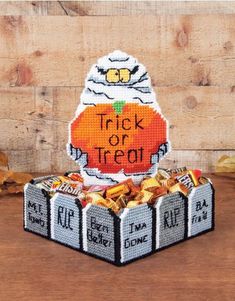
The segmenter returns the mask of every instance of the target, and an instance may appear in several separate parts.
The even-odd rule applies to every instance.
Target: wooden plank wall
[[[205,172],[213,171],[216,160],[223,154],[235,155],[235,2],[130,2],[126,1],[110,2],[96,2],[34,1],[32,2],[0,2],[0,149],[9,154],[11,168],[24,171],[51,172],[73,169],[77,166],[66,156],[67,126],[73,115],[78,104],[86,73],[97,58],[115,49],[121,49],[137,57],[147,68],[158,96],[158,100],[164,114],[170,122],[170,137],[174,151],[160,164],[167,167],[186,165],[193,168],[202,168]]]

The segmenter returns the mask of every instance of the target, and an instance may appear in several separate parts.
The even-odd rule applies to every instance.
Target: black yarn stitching
[[[89,88],[87,88],[88,91],[96,95],[104,95],[106,98],[111,99],[115,99],[110,97],[105,93],[103,92],[97,92]]]

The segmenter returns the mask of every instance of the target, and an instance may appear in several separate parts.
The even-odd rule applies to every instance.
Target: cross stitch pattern
[[[97,64],[93,65],[85,81],[85,87],[81,95],[80,102],[75,115],[69,126],[69,141],[67,145],[68,154],[79,164],[81,173],[85,181],[85,185],[102,184],[114,184],[131,177],[135,183],[139,183],[146,175],[152,176],[156,173],[158,163],[161,158],[169,152],[170,148],[170,144],[168,140],[168,125],[166,120],[162,114],[152,87],[150,78],[144,66],[138,62],[135,58],[123,52],[117,50],[112,53],[99,59]]]

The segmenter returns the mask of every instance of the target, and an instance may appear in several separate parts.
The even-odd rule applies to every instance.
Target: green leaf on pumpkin
[[[124,101],[117,101],[113,103],[113,107],[115,111],[118,115],[122,113],[123,108],[126,102]]]

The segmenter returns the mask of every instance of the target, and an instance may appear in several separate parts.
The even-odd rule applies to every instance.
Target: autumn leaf
[[[217,161],[215,169],[217,173],[218,172],[231,172],[229,173],[235,172],[235,156],[230,156],[232,157],[227,156],[223,156]]]
[[[8,167],[8,158],[6,154],[4,154],[1,150],[0,152],[0,166],[4,167]]]
[[[24,185],[30,181],[32,179],[32,175],[25,173],[10,171],[4,171],[0,170],[0,195],[2,196],[8,194],[18,193],[22,193],[24,189]]]
[[[14,186],[9,186],[7,189],[8,193],[19,193],[23,192],[24,188],[24,185],[12,185]]]
[[[12,172],[10,171],[6,171],[0,170],[0,186],[2,184],[11,176]]]
[[[27,173],[15,172],[11,171],[11,172],[8,177],[5,181],[8,182],[14,182],[18,184],[25,184],[29,182],[31,179],[32,181],[32,175]]]

